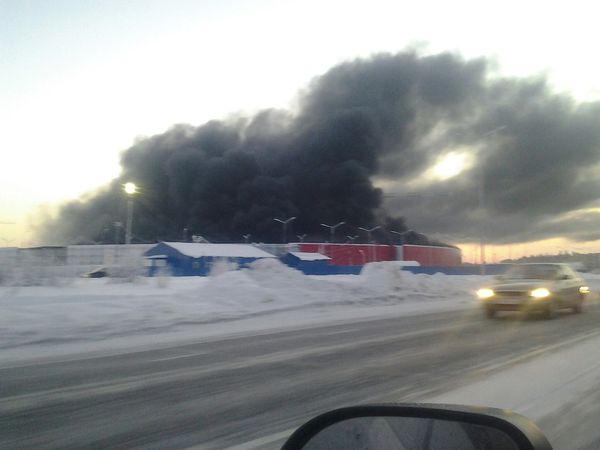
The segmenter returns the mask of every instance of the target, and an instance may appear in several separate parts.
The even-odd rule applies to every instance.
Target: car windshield
[[[503,278],[510,279],[534,279],[549,280],[556,279],[558,275],[558,271],[557,266],[551,265],[526,265],[516,265],[508,269]]]

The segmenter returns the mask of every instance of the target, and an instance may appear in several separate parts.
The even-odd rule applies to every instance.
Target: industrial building
[[[217,262],[233,263],[238,267],[245,267],[256,259],[267,258],[279,258],[286,264],[308,274],[358,274],[364,264],[381,261],[412,261],[418,264],[410,270],[426,273],[441,271],[447,273],[462,273],[471,267],[461,267],[461,253],[457,248],[413,245],[346,244],[324,243],[254,244],[210,244],[170,242],[156,244],[50,246],[26,248],[0,248],[0,280],[19,279],[19,283],[34,284],[42,280],[79,276],[95,270],[100,270],[111,276],[119,274],[136,275],[154,275],[158,273],[166,273],[178,275],[206,275]]]
[[[222,263],[234,265],[238,268],[246,267],[253,262],[259,259],[270,258],[275,258],[275,256],[249,244],[217,244],[170,242],[161,242],[148,249],[144,254],[149,270],[149,275],[154,275],[159,272],[160,268],[166,268],[169,274],[177,276],[207,276],[216,263]]]
[[[416,261],[420,266],[453,267],[460,266],[462,262],[461,251],[455,247],[430,246],[420,245],[403,245],[399,246],[375,244],[347,244],[325,243],[296,243],[287,245],[291,251],[314,253],[320,253],[331,258],[330,264],[336,266],[350,266],[363,265],[370,262],[389,261]]]

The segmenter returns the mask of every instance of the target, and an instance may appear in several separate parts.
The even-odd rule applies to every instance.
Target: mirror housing
[[[507,410],[493,408],[451,405],[417,404],[382,404],[347,407],[327,412],[316,417],[303,425],[294,432],[282,447],[282,450],[311,450],[319,448],[336,449],[330,445],[336,441],[335,427],[341,425],[340,430],[344,429],[342,422],[364,419],[371,421],[378,418],[387,420],[398,419],[422,419],[425,425],[435,422],[465,427],[482,428],[503,436],[514,443],[513,448],[520,450],[551,450],[552,448],[547,439],[537,425],[525,417]],[[345,438],[349,434],[339,432],[340,448],[346,448]],[[323,447],[316,444],[320,434],[328,436],[323,441]],[[454,433],[448,433],[450,441],[446,441],[445,447],[451,444]],[[438,447],[422,446],[423,450],[431,450]],[[357,437],[365,434],[356,433]],[[477,445],[472,447],[474,449],[478,449]],[[368,447],[375,449],[379,447]],[[416,449],[420,447],[410,447]]]

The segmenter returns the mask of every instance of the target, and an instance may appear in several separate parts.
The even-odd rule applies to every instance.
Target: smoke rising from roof
[[[297,217],[289,234],[306,233],[310,236],[328,236],[321,223],[334,224],[344,219],[348,224],[338,234],[358,234],[352,227],[369,227],[386,222],[389,229],[407,229],[400,217],[406,217],[411,228],[428,233],[440,233],[457,241],[476,241],[485,229],[486,239],[497,243],[565,236],[574,239],[599,238],[597,212],[588,215],[585,210],[595,205],[600,187],[597,175],[600,152],[600,103],[575,103],[569,96],[551,91],[544,78],[521,79],[496,77],[485,58],[466,60],[452,53],[425,56],[409,50],[395,55],[385,54],[343,63],[314,79],[300,98],[298,111],[264,110],[252,117],[212,121],[197,127],[179,124],[162,134],[140,140],[122,154],[122,175],[98,193],[63,206],[57,219],[47,229],[47,240],[67,242],[86,240],[108,242],[114,238],[114,223],[125,219],[125,201],[120,184],[133,180],[142,190],[135,200],[134,237],[147,241],[179,239],[183,232],[202,235],[214,241],[243,241],[242,235],[250,233],[253,240],[280,241],[281,227],[273,218]],[[457,176],[441,180],[423,176],[440,157],[458,149],[467,155],[472,164]]]

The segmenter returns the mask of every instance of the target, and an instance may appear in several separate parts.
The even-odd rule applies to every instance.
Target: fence
[[[443,267],[405,266],[398,269],[417,274],[423,274],[432,275],[438,273],[449,275],[481,275],[481,270],[480,266],[465,266]],[[302,266],[297,269],[307,275],[359,275],[363,266],[330,266],[318,267]],[[485,275],[500,275],[504,273],[507,267],[505,264],[493,264],[485,266]]]

